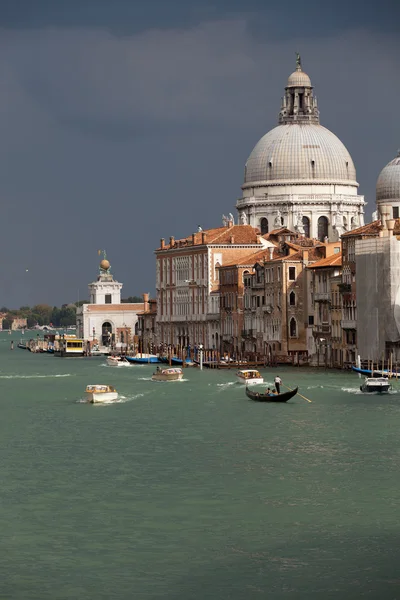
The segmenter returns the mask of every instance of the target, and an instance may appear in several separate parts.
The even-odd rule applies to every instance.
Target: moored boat
[[[236,375],[239,381],[247,385],[260,384],[264,382],[263,378],[260,374],[258,370],[248,369],[244,369],[246,370],[241,370],[237,371]]]
[[[175,367],[173,368],[164,368],[162,369],[158,368],[156,372],[152,376],[152,381],[177,381],[183,379],[183,372],[181,368]]]
[[[130,363],[133,364],[140,364],[159,363],[160,361],[157,355],[147,354],[138,354],[135,356],[126,356],[126,360]]]
[[[286,402],[297,394],[298,390],[298,387],[292,390],[279,394],[274,394],[273,392],[267,393],[257,392],[253,389],[249,389],[246,385],[246,395],[251,399],[260,402]]]
[[[360,386],[360,390],[365,393],[388,393],[391,388],[388,377],[365,377],[364,383]]]
[[[116,390],[113,386],[105,385],[100,385],[88,385],[85,390],[87,401],[90,403],[97,403],[114,401],[118,399],[118,394]]]
[[[358,367],[352,366],[352,370],[357,373],[365,375],[374,377],[375,376],[382,376],[389,377],[393,376],[400,375],[397,371],[391,371],[393,370],[388,371],[387,369],[374,369],[373,371],[370,369],[363,369]]]
[[[185,366],[193,366],[194,364],[194,362],[189,358],[185,358],[185,362],[183,359],[176,357],[171,357],[171,364],[174,365],[183,365],[183,362],[185,363]]]

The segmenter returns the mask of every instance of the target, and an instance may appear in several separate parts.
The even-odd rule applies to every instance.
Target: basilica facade
[[[239,216],[239,223],[252,225],[260,230],[262,235],[284,226],[305,236],[323,241],[337,241],[344,232],[364,225],[364,197],[359,195],[355,169],[351,156],[341,141],[330,131],[320,124],[319,109],[309,76],[302,70],[301,61],[298,54],[296,70],[289,76],[282,101],[278,126],[265,134],[255,146],[246,163],[242,195],[236,206]]]

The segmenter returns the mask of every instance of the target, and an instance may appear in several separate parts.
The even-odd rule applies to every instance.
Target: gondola
[[[246,395],[251,399],[255,401],[264,402],[287,402],[291,398],[297,394],[298,387],[290,391],[278,394],[271,394],[261,393],[254,391],[254,388],[250,389],[246,386]]]

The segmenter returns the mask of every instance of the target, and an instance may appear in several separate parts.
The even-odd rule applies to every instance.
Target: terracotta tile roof
[[[172,247],[173,249],[186,246],[191,247],[199,245],[202,245],[203,234],[206,235],[205,245],[220,244],[230,244],[231,237],[233,236],[234,241],[232,242],[236,245],[245,244],[255,244],[259,243],[257,238],[258,234],[258,230],[250,225],[234,225],[230,227],[222,227],[210,229],[194,233],[194,245],[193,242],[193,236],[191,235],[185,238],[175,240],[174,244]],[[164,248],[159,247],[157,250],[166,250],[171,249],[170,244],[165,244]]]
[[[245,254],[241,257],[229,262],[223,264],[220,269],[227,267],[235,266],[242,267],[246,266],[253,267],[256,263],[264,260],[269,261],[270,254],[269,249],[263,249],[263,250]],[[278,256],[278,252],[275,247],[273,251],[273,256],[276,257]]]
[[[343,234],[342,237],[349,237],[367,235],[375,236],[379,235],[379,231],[381,230],[381,222],[382,221],[378,220],[352,230]],[[400,234],[400,228],[398,225],[397,227]],[[396,232],[396,225],[398,220],[396,220],[395,230]]]
[[[321,259],[309,266],[309,268],[314,269],[314,268],[333,267],[335,266],[338,267],[342,266],[342,253],[340,252],[327,257],[328,258],[323,258]]]
[[[111,313],[116,312],[135,312],[137,313],[143,311],[144,307],[144,303],[122,303],[120,304],[88,304],[83,306],[87,306],[87,312],[107,312]]]
[[[276,236],[277,235],[288,235],[288,234],[296,236],[298,235],[297,233],[285,227],[280,227],[282,228],[275,229],[268,233],[263,236],[266,240],[270,235]]]
[[[303,252],[304,251],[300,250],[290,255],[284,256],[280,256],[271,262],[276,262],[285,261],[283,262],[299,261],[303,260]],[[308,261],[315,261],[320,260],[323,247],[319,246],[308,249]]]

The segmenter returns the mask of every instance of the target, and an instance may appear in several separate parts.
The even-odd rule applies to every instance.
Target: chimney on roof
[[[387,228],[387,219],[388,221],[391,217],[390,207],[386,206],[388,205],[383,205],[381,208],[381,219],[382,229],[386,230]]]
[[[192,236],[192,245],[195,245],[195,233],[193,233]]]
[[[175,239],[174,236],[170,236],[170,247],[173,247],[175,243]]]
[[[273,260],[273,257],[274,247],[270,247],[268,248],[269,254],[269,260]]]
[[[307,249],[303,249],[303,262],[306,266],[308,264],[309,260],[309,250]]]
[[[261,244],[261,236],[262,235],[258,234],[256,236],[256,242],[257,244]]]
[[[149,309],[149,293],[143,293],[143,295],[144,311],[148,311]]]
[[[234,237],[232,234],[230,237],[230,244],[234,244]]]
[[[389,236],[393,236],[393,232],[395,224],[395,219],[388,219],[386,222],[387,227]]]
[[[202,244],[205,245],[207,240],[207,236],[206,232],[203,231],[202,234]]]
[[[162,238],[160,240],[160,248],[163,249],[165,248],[165,240],[166,239]]]

